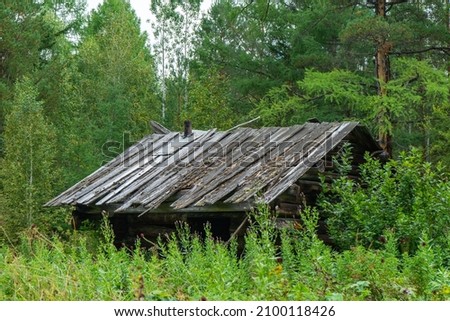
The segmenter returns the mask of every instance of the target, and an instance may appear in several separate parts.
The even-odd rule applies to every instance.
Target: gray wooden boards
[[[46,206],[80,205],[96,207],[113,208],[115,213],[136,213],[137,209],[150,213],[158,209],[163,203],[176,210],[191,209],[219,205],[247,203],[254,201],[258,196],[264,203],[270,203],[299,179],[312,167],[343,140],[350,135],[353,140],[361,141],[361,146],[371,152],[379,147],[370,134],[355,122],[341,123],[310,123],[288,127],[269,127],[254,129],[242,127],[223,132],[219,132],[213,129],[208,131],[194,131],[192,136],[186,137],[179,133],[166,132],[155,124],[157,134],[153,134],[146,137],[113,160],[47,203]]]

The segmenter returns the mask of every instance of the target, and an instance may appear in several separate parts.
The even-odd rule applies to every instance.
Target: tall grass
[[[204,239],[192,234],[186,225],[180,226],[177,234],[160,243],[157,250],[144,250],[138,243],[134,249],[116,249],[112,244],[112,235],[106,220],[102,229],[104,240],[93,253],[85,236],[75,233],[69,241],[49,240],[35,230],[31,231],[18,246],[3,246],[0,250],[0,300],[446,300],[450,299],[450,272],[435,253],[432,243],[425,240],[414,255],[398,254],[395,235],[389,234],[383,249],[373,250],[358,246],[340,253],[334,252],[316,237],[317,213],[313,210],[303,211],[303,228],[279,231],[275,228],[272,217],[267,208],[261,207],[253,217],[253,224],[247,232],[244,253],[239,257],[236,242],[227,244],[214,240],[207,225]]]

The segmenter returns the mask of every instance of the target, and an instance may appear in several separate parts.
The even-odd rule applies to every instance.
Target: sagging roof
[[[112,206],[117,214],[133,208],[155,209],[170,197],[181,190],[186,191],[170,205],[173,209],[183,209],[220,203],[239,203],[261,198],[263,202],[269,203],[281,194],[352,132],[357,132],[358,140],[362,141],[366,150],[373,151],[380,148],[370,135],[365,127],[359,126],[357,122],[345,122],[341,123],[308,123],[291,127],[241,128],[221,132],[214,129],[206,131],[193,131],[190,136],[184,137],[183,133],[173,132],[149,135],[117,157],[81,181],[46,204],[48,206],[77,205],[107,207]]]

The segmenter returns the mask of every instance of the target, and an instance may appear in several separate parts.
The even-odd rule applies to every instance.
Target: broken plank
[[[304,152],[305,146],[318,137],[323,134],[323,130],[327,130],[331,128],[332,124],[306,124],[308,125],[306,133],[300,132],[295,139],[296,143],[294,145],[283,151],[283,155],[279,155],[270,162],[263,164],[263,168],[258,170],[257,175],[253,176],[247,181],[232,195],[223,202],[228,203],[238,203],[249,199],[257,194],[261,190],[282,175],[286,170],[286,163],[298,154]]]
[[[353,129],[353,125],[350,123],[344,123],[329,135],[327,135],[326,140],[311,151],[306,159],[304,159],[294,167],[290,169],[276,182],[269,189],[264,195],[265,202],[269,203],[275,199],[279,195],[287,189],[290,185],[294,183],[312,166],[309,165],[318,161],[330,150],[336,145]]]

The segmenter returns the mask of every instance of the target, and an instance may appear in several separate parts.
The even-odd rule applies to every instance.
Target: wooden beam
[[[242,222],[225,243],[226,246],[233,240],[244,227],[248,221],[249,216],[246,216]]]
[[[155,121],[151,120],[149,123],[149,125],[152,130],[155,134],[167,134],[171,132],[171,131],[162,125]]]
[[[131,207],[118,214],[114,213],[120,206],[120,204],[114,205],[94,206],[77,206],[77,211],[88,214],[97,214],[103,211],[108,212],[110,216],[113,216],[127,214],[145,215],[158,214],[182,214],[187,213],[191,216],[198,214],[200,217],[207,213],[219,214],[220,213],[247,212],[252,210],[255,205],[251,202],[244,202],[236,204],[222,203],[217,203],[212,205],[197,207],[190,207],[179,209],[172,208],[169,203],[163,203],[157,208],[150,210],[141,206],[135,207]]]
[[[239,124],[229,129],[228,131],[231,131],[240,127],[242,127],[246,125],[250,124],[260,119],[260,116],[259,116],[255,118],[246,122]]]

